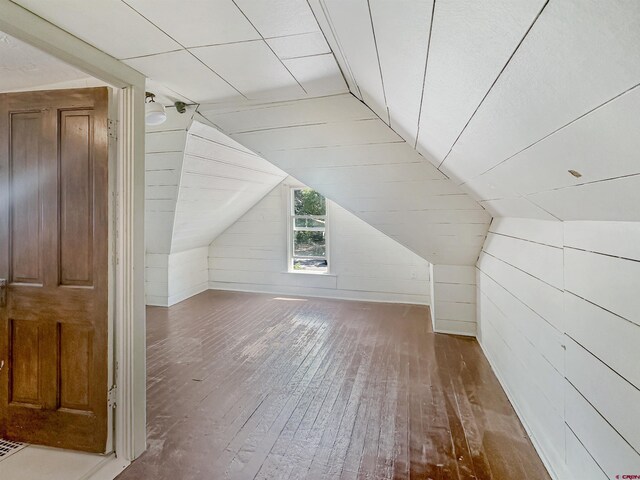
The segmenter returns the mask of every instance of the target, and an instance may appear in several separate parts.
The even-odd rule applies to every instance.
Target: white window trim
[[[294,191],[297,190],[311,189],[302,185],[288,185],[286,193],[287,197],[286,205],[287,225],[287,263],[286,272],[307,275],[331,275],[330,244],[330,204],[329,200],[325,197],[325,206],[326,210],[324,216],[298,216],[294,215]],[[295,270],[293,267],[293,243],[294,221],[295,217],[310,218],[316,218],[314,217],[324,218],[325,222],[324,230],[325,234],[325,257],[307,257],[310,258],[324,258],[327,263],[327,271],[315,271]],[[322,229],[318,229],[313,231],[322,231]],[[299,258],[306,258],[304,257],[296,257]]]

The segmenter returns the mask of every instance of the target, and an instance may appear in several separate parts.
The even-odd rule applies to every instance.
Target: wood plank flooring
[[[216,291],[208,291],[170,308],[148,307],[148,450],[117,478],[121,480],[260,479],[324,480],[343,479],[476,479],[541,480],[549,478],[475,339],[432,334],[427,306],[421,306],[344,301]]]

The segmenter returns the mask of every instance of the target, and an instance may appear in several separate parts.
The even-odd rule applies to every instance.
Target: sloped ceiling
[[[406,165],[418,166],[423,159],[408,151],[414,147],[436,169],[417,177],[425,181],[439,181],[466,210],[482,210],[451,185],[457,185],[494,215],[553,219],[640,220],[640,164],[637,159],[640,116],[636,115],[640,80],[640,3],[635,0],[605,2],[594,0],[277,0],[212,0],[207,2],[175,0],[107,0],[93,3],[82,0],[15,0],[19,4],[141,71],[150,78],[149,84],[167,98],[199,103],[199,111],[219,122],[218,114],[263,110],[261,104],[274,103],[266,127],[254,124],[251,113],[237,117],[245,125],[223,125],[239,142],[256,149],[306,183],[324,188],[327,195],[432,261],[459,242],[470,247],[461,257],[467,259],[479,239],[474,226],[487,221],[461,217],[452,202],[442,209],[452,231],[449,244],[432,228],[433,212],[426,221],[416,205],[432,202],[422,212],[435,210],[446,195],[425,194],[415,182],[404,191],[421,203],[400,199],[397,191],[380,194],[389,177],[410,181]],[[329,99],[318,112],[309,112],[310,98],[337,96],[348,106],[347,88],[371,110],[348,107],[348,111],[367,113],[359,119],[341,117]],[[312,164],[332,162],[334,153],[339,158],[354,155],[331,174],[331,188]],[[385,158],[361,182],[347,170],[367,158]],[[365,206],[365,198],[376,198],[378,207]],[[273,132],[251,132],[251,128],[274,128]],[[306,149],[307,156],[290,153]],[[455,261],[448,252],[440,258]],[[300,164],[311,169],[305,176]],[[578,179],[567,170],[580,172]],[[306,125],[312,119],[320,125]]]
[[[152,80],[152,89],[173,99],[189,103],[236,102],[252,99],[304,98],[347,91],[347,86],[311,10],[305,0],[258,1],[254,0],[103,0],[97,1],[75,0],[19,0],[15,2],[138,70]]]
[[[285,173],[209,125],[191,106],[188,113],[180,115],[173,109],[168,109],[168,121],[160,127],[152,128],[147,134],[146,149],[146,243],[147,253],[175,253],[209,245],[218,235],[232,224],[286,177]]]
[[[479,2],[464,0],[309,0],[312,7],[340,63],[352,92],[370,106],[381,118],[444,173],[482,203],[493,215],[551,219],[640,220],[640,163],[632,152],[637,152],[640,118],[637,114],[640,77],[640,57],[636,54],[640,39],[640,3],[634,0],[607,2],[592,0],[494,0]],[[567,171],[572,169],[583,175],[577,179]]]
[[[278,103],[256,104],[239,108],[200,107],[201,113],[233,138],[299,180],[315,189],[430,262],[441,264],[474,264],[484,240],[490,217],[480,205],[428,162],[382,121],[365,105],[350,94],[315,99]]]

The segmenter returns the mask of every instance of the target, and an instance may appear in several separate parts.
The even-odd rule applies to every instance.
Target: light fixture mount
[[[186,105],[185,103],[180,101],[176,101],[174,104],[175,107],[178,113],[183,114],[186,112]]]
[[[145,121],[146,125],[152,126],[156,126],[161,124],[165,122],[167,118],[165,107],[161,104],[155,102],[155,94],[146,91],[145,96]]]

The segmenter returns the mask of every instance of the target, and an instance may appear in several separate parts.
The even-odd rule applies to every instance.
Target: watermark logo
[[[640,480],[640,474],[625,474],[621,475],[615,475],[615,478],[619,480]]]

